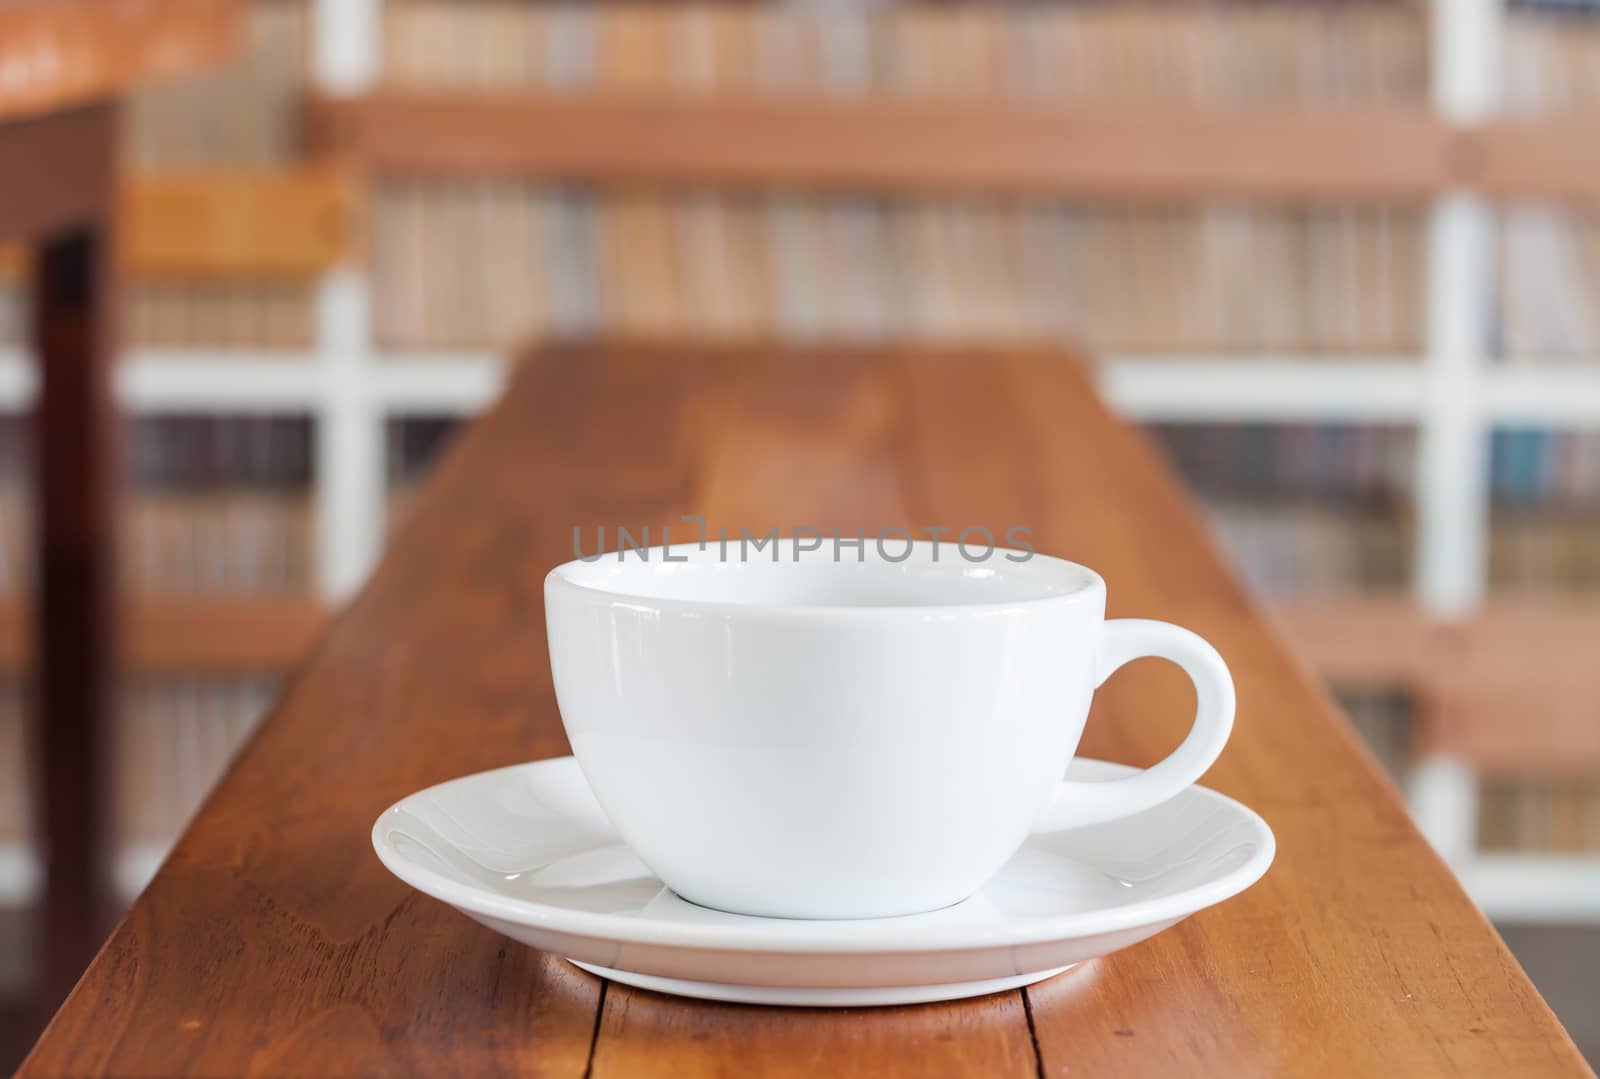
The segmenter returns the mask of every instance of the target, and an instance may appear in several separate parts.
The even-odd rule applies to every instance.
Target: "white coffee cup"
[[[1204,639],[1166,622],[1105,619],[1106,583],[1088,568],[1052,557],[999,550],[972,563],[952,544],[920,543],[880,552],[869,539],[862,549],[797,550],[792,540],[761,548],[674,546],[563,564],[544,581],[548,639],[557,700],[575,755],[595,795],[624,841],[664,882],[687,900],[724,911],[789,918],[864,918],[918,913],[953,904],[973,894],[1016,852],[1028,834],[1115,819],[1158,805],[1194,783],[1220,754],[1232,726],[1235,693],[1225,663]],[[1061,779],[1081,737],[1094,689],[1122,664],[1141,656],[1161,656],[1179,664],[1194,682],[1199,704],[1192,730],[1176,751],[1152,768],[1125,779],[1088,784]]]

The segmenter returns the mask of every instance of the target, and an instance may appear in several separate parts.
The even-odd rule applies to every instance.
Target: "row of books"
[[[230,280],[133,281],[125,290],[124,333],[133,347],[230,350],[274,350],[307,353],[315,343],[313,284],[305,281],[242,281]],[[226,360],[226,350],[217,353]]]
[[[119,842],[168,844],[175,838],[278,694],[275,678],[256,676],[234,678],[164,678],[132,681],[125,689],[113,739],[117,837]]]
[[[1414,553],[1414,528],[1410,508],[1353,507],[1338,504],[1233,502],[1211,499],[1201,503],[1218,542],[1252,590],[1267,598],[1404,590],[1410,582]],[[1497,511],[1490,515],[1487,543],[1487,581],[1491,594],[1600,594],[1600,514],[1583,515]]]
[[[1350,500],[1390,502],[1410,489],[1414,478],[1415,434],[1407,427],[1371,425],[1272,423],[1238,424],[1202,423],[1159,423],[1149,427],[1173,465],[1202,496],[1231,500],[1308,498],[1319,501]]]
[[[1413,538],[1406,516],[1398,512],[1306,503],[1282,506],[1209,500],[1201,503],[1217,541],[1250,588],[1260,596],[1275,599],[1304,595],[1327,595],[1357,592],[1394,592],[1404,589],[1411,578]]]
[[[1600,217],[1589,211],[1558,206],[1521,203],[1505,207],[1500,218],[1498,331],[1500,336],[1496,349],[1508,363],[1600,363]],[[1600,66],[1600,50],[1596,50],[1595,63]]]
[[[1490,470],[1491,493],[1502,503],[1514,506],[1541,505],[1549,507],[1600,510],[1600,432],[1579,430],[1521,429],[1497,429],[1491,437]]]
[[[1568,775],[1524,775],[1485,777],[1481,785],[1479,799],[1478,845],[1481,850],[1515,852],[1580,853],[1600,852],[1600,775],[1579,773]]]
[[[401,347],[495,346],[541,333],[717,331],[830,336],[1070,336],[1107,352],[1417,352],[1421,335],[1421,221],[1413,211],[1338,207],[1293,211],[1271,206],[1131,207],[904,206],[870,200],[602,197],[529,185],[402,185],[377,200],[378,340]],[[505,0],[396,0],[385,7],[385,79],[395,85],[469,84],[697,90],[1003,92],[1047,97],[1410,100],[1426,81],[1426,35],[1418,5],[1244,5],[892,6],[844,11],[789,5],[555,5]],[[129,145],[136,164],[255,163],[295,156],[308,27],[303,0],[254,0],[243,59],[209,81],[159,86],[133,103]],[[1598,223],[1569,211],[1520,206],[1505,215],[1500,316],[1485,328],[1510,360],[1600,357]],[[139,282],[129,289],[129,338],[136,346],[306,349],[313,315],[304,284]],[[1581,39],[1593,27],[1534,16],[1510,20],[1523,36]],[[16,298],[0,293],[0,344],[21,339]],[[944,282],[875,283],[870,277],[907,273],[906,264]],[[841,262],[869,269],[840,275]]]
[[[846,94],[925,91],[1051,100],[1193,101],[1202,103],[1423,101],[1427,91],[1427,28],[1424,14],[1411,4],[1177,5],[1153,2],[1055,5],[830,5],[710,3],[543,4],[520,0],[391,0],[384,7],[380,47],[385,83],[405,86],[526,87]],[[230,64],[208,75],[137,90],[127,109],[126,153],[136,166],[281,163],[299,156],[310,28],[306,0],[254,0],[248,5],[241,49]]]
[[[128,280],[123,288],[122,331],[124,343],[135,348],[196,350],[226,361],[232,350],[267,350],[286,354],[287,359],[309,358],[315,342],[314,283],[307,281],[279,280],[257,281],[228,279],[206,280]],[[0,277],[0,347],[19,347],[27,341],[27,292],[18,280]]]
[[[308,593],[314,585],[308,422],[298,417],[187,417],[140,418],[132,464],[137,492],[128,494],[123,508],[122,581],[131,591],[142,595],[187,596]],[[460,425],[457,416],[411,416],[391,419],[385,426],[389,521],[401,519],[409,493]],[[32,519],[19,483],[0,484],[0,594],[25,590],[32,575]],[[0,464],[14,469],[25,454],[20,421],[0,422]]]
[[[305,414],[143,413],[127,418],[123,446],[128,483],[134,491],[181,490],[192,492],[225,489],[302,490],[311,484],[315,433],[312,418]],[[0,413],[0,489],[26,483],[32,455],[30,425],[24,414]]]
[[[386,251],[447,250],[482,208],[413,208],[413,222],[377,250],[402,278],[385,295],[415,295],[414,278],[435,275],[434,311],[396,300],[379,339],[427,345],[493,342],[532,332],[717,330],[723,324],[812,335],[902,333],[1052,335],[1065,317],[1072,335],[1113,352],[1414,352],[1419,348],[1421,295],[1416,218],[1379,222],[1374,238],[1363,214],[1337,209],[1317,228],[1277,230],[1269,209],[1248,229],[1247,254],[1205,226],[1208,210],[1147,211],[1097,206],[1085,213],[1118,238],[1081,256],[1104,289],[1059,269],[1072,255],[982,262],[993,241],[926,243],[914,263],[952,278],[975,311],[963,316],[935,301],[931,331],[917,324],[918,304],[874,303],[874,288],[837,273],[854,300],[835,310],[785,278],[828,263],[828,247],[871,248],[876,227],[844,225],[861,238],[829,241],[826,227],[801,222],[808,204],[766,215],[769,240],[718,256],[732,267],[689,268],[692,226],[663,224],[661,206],[643,198],[626,207],[591,203],[586,220],[552,222],[553,243],[592,247],[548,256],[554,266],[579,268],[577,285],[545,284],[551,272],[527,266],[538,240],[523,235],[463,240],[454,264],[405,268]],[[1428,74],[1426,10],[1418,4],[1175,5],[1143,2],[1065,5],[891,5],[847,11],[780,5],[556,5],[448,0],[394,0],[384,9],[385,81],[398,87],[535,88],[677,93],[963,94],[1024,100],[1426,102]],[[1593,312],[1600,276],[1588,271],[1594,226],[1583,218],[1542,208],[1517,207],[1508,214],[1502,249],[1507,281],[1499,320],[1484,327],[1510,359],[1600,358]],[[1531,14],[1512,17],[1504,60],[1514,103],[1554,79],[1550,50],[1566,58],[1567,81],[1590,92],[1595,27]],[[541,296],[523,315],[501,315],[491,286],[450,300],[441,289],[476,252],[508,270],[489,275],[514,296]],[[984,296],[981,283],[1008,281],[1005,262],[1020,265],[1056,303],[1040,318],[1037,304]],[[748,276],[754,312],[719,316],[720,280]],[[813,249],[748,254],[749,248],[792,243]],[[646,280],[676,262],[677,285]],[[1252,298],[1236,316],[1229,292]],[[573,197],[548,200],[561,217]],[[1214,234],[1197,246],[1192,232]]]
[[[1600,82],[1593,74],[1600,59],[1600,21],[1593,18],[1563,18],[1550,15],[1594,14],[1599,10],[1592,3],[1569,2],[1522,5],[1506,21],[1504,32],[1504,58],[1501,105],[1505,111],[1520,114],[1591,109],[1600,103]]]
[[[307,492],[258,492],[242,491],[143,494],[126,499],[121,510],[119,553],[121,585],[135,595],[200,598],[211,596],[307,595],[314,587],[311,498]],[[33,579],[32,513],[20,493],[0,493],[0,595],[26,592]]]
[[[1413,4],[1178,4],[1151,2],[1060,4],[846,5],[705,3],[522,4],[503,0],[389,0],[383,18],[384,79],[402,86],[544,87],[843,95],[911,91],[1053,100],[1193,101],[1206,103],[1423,101],[1428,88],[1426,13]]]
[[[175,596],[305,593],[312,588],[312,481],[314,425],[305,415],[143,415],[130,418],[125,443],[127,481],[121,511],[120,569],[125,586],[138,594]],[[25,482],[30,454],[26,419],[12,415],[0,417],[0,592],[23,592],[33,577],[32,515]]]
[[[390,491],[411,487],[430,469],[462,425],[461,417],[450,415],[409,415],[389,419],[386,424],[385,438],[386,458],[386,479]]]
[[[1566,774],[1491,774],[1480,778],[1478,806],[1478,849],[1488,852],[1583,854],[1600,852],[1600,773],[1581,770]],[[1336,697],[1356,730],[1392,778],[1402,781],[1416,755],[1412,744],[1417,721],[1415,701],[1402,689],[1371,687],[1339,690]]]
[[[1061,5],[877,5],[857,7],[718,3],[588,5],[520,0],[389,0],[382,24],[383,79],[391,85],[577,88],[592,85],[641,90],[851,94],[912,90],[1036,99],[1197,102],[1426,102],[1429,66],[1426,14],[1423,4],[1216,4],[1185,6],[1148,1]],[[255,0],[248,6],[241,49],[230,64],[207,76],[140,89],[129,103],[126,146],[134,164],[273,163],[297,156],[310,29],[305,0]],[[1592,22],[1517,13],[1506,24],[1504,65],[1506,106],[1514,110],[1567,108],[1600,101],[1600,87],[1589,77],[1600,36]]]
[[[611,197],[526,183],[390,184],[375,198],[376,339],[395,348],[496,347],[537,335],[593,332],[777,333],[872,338],[894,334],[1071,337],[1114,352],[1415,353],[1421,349],[1421,221],[1404,210],[1243,206],[1114,208],[963,201],[922,206],[872,198]],[[1502,213],[1498,300],[1484,327],[1487,344],[1508,363],[1600,363],[1600,217],[1556,207],[1518,204]],[[233,349],[308,353],[314,344],[313,284],[295,281],[135,280],[125,289],[125,338],[133,347],[211,350],[224,361]],[[25,339],[26,298],[16,280],[0,280],[0,345],[19,346]]]
[[[247,488],[261,490],[303,490],[311,484],[315,429],[309,415],[212,414],[142,414],[131,419],[127,453],[129,481],[137,492],[174,489],[188,491]]]
[[[379,188],[374,207],[375,338],[396,349],[499,346],[537,336],[599,331],[754,334],[875,338],[891,335],[1073,338],[1119,354],[1252,352],[1416,354],[1422,346],[1421,220],[1413,211],[1340,207],[1289,209],[1260,205],[1151,208],[966,201],[920,204],[869,198],[607,196],[528,183],[395,183]],[[1497,303],[1483,331],[1491,351],[1514,363],[1600,363],[1600,217],[1557,207],[1518,204],[1502,213]],[[315,335],[311,282],[135,280],[125,289],[125,336],[132,347],[212,350],[222,360],[234,349],[310,353]],[[0,279],[0,347],[25,341],[26,300],[18,281]]]
[[[1415,211],[1382,207],[1290,208],[1248,205],[1095,208],[1050,202],[769,195],[599,193],[508,182],[448,183],[386,182],[375,192],[372,219],[375,336],[390,348],[486,346],[538,336],[589,333],[774,335],[793,338],[1078,339],[1105,353],[1178,352],[1417,353],[1422,338],[1421,220]]]
[[[310,39],[309,12],[306,0],[253,0],[245,6],[241,39],[228,62],[206,73],[140,87],[130,94],[125,111],[124,153],[133,167],[162,167],[219,164],[253,166],[280,164],[297,159],[303,151],[302,121]]]
[[[186,416],[137,417],[129,443],[131,486],[122,508],[122,580],[131,591],[143,595],[182,596],[306,593],[313,587],[311,470],[312,426],[305,416]],[[0,593],[24,591],[32,575],[32,518],[21,481],[27,455],[25,424],[16,416],[0,419]],[[432,463],[461,422],[455,416],[410,416],[389,419],[385,431],[390,520],[399,519],[407,492]]]
[[[386,524],[391,530],[404,520],[417,488],[462,425],[461,417],[412,415],[387,420],[385,437],[386,457]]]
[[[275,696],[276,686],[272,678],[254,677],[224,680],[187,678],[136,681],[126,688],[114,724],[110,771],[116,779],[119,838],[125,841],[172,840]],[[0,679],[0,845],[28,841],[33,835],[35,774],[27,738],[29,696],[23,683],[13,676]]]
[[[237,677],[168,677],[130,680],[122,689],[119,706],[112,722],[107,770],[111,794],[114,855],[136,849],[166,851],[277,696],[277,680],[264,675]],[[0,850],[10,856],[35,844],[37,771],[27,734],[29,699],[24,683],[10,676],[0,679]]]
[[[1416,704],[1409,693],[1392,687],[1335,687],[1336,699],[1355,729],[1390,777],[1398,781],[1403,778],[1413,758],[1413,734],[1416,722]]]
[[[1535,513],[1503,511],[1491,515],[1488,542],[1488,579],[1491,590],[1499,592],[1542,593],[1554,591],[1593,594],[1600,590],[1600,513],[1581,514],[1541,512]]]
[[[1249,424],[1157,424],[1151,430],[1178,471],[1202,499],[1219,540],[1251,586],[1267,596],[1405,588],[1413,556],[1414,435],[1410,428],[1366,425]],[[1492,590],[1504,592],[1593,591],[1600,588],[1600,433],[1501,428],[1492,435],[1489,466],[1493,502],[1488,527],[1488,581]]]

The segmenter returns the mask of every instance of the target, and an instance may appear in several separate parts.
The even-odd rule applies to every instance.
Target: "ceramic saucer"
[[[805,921],[739,916],[692,905],[665,888],[618,838],[571,757],[514,766],[453,780],[411,795],[386,811],[373,826],[373,845],[384,864],[403,881],[513,939],[567,958],[582,968],[632,986],[693,997],[751,1003],[814,1006],[887,1005],[954,999],[1027,985],[1139,941],[1238,893],[1261,877],[1274,857],[1274,837],[1259,815],[1203,786],[1191,788],[1167,803],[1124,820],[1034,836],[982,891],[961,904],[927,914],[859,921]],[[1104,762],[1076,759],[1067,774],[1083,780],[1116,779],[1132,769]]]

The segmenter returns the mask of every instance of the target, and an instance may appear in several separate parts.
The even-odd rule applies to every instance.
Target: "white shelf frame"
[[[1110,357],[1099,366],[1099,387],[1109,403],[1124,414],[1144,421],[1239,422],[1278,420],[1313,422],[1387,422],[1415,424],[1424,406],[1423,367],[1416,358],[1309,358],[1278,356],[1228,358],[1204,356],[1182,357]]]
[[[1494,267],[1492,210],[1473,195],[1449,191],[1432,207],[1427,243],[1426,342],[1418,356],[1111,356],[1099,367],[1102,390],[1114,407],[1139,420],[1234,422],[1266,421],[1403,423],[1418,433],[1416,597],[1428,609],[1447,616],[1467,612],[1479,602],[1486,587],[1487,451],[1491,429],[1500,424],[1600,427],[1600,365],[1492,363],[1478,319],[1487,308]],[[116,387],[121,404],[132,413],[304,411],[317,424],[317,582],[323,598],[338,603],[360,585],[378,557],[383,535],[385,420],[402,415],[472,415],[498,396],[506,375],[504,359],[489,351],[380,354],[372,340],[368,281],[359,266],[331,271],[317,286],[316,340],[310,351],[134,349],[119,365]],[[1491,916],[1510,921],[1600,921],[1600,857],[1486,855],[1476,852],[1477,779],[1468,764],[1434,757],[1420,762],[1406,783],[1408,800],[1421,828]],[[1434,107],[1454,120],[1471,123],[1492,114],[1498,98],[1503,0],[1431,0]],[[374,84],[381,69],[381,0],[312,0],[312,72],[324,93],[358,93]],[[38,891],[39,868],[23,844],[0,844],[0,905],[27,900]],[[0,411],[24,411],[37,391],[31,362],[17,350],[0,351]],[[115,873],[124,892],[138,892],[165,855],[159,845],[146,844],[119,853]]]
[[[1267,421],[1422,423],[1429,390],[1421,357],[1205,355],[1112,356],[1097,364],[1100,391],[1119,412],[1139,421],[1238,422]],[[322,345],[303,350],[134,348],[120,360],[115,386],[121,406],[131,413],[314,411],[333,393]],[[508,360],[491,350],[391,350],[366,354],[361,391],[384,416],[474,414],[494,400],[504,385]],[[1479,374],[1481,425],[1490,428],[1506,425],[1600,429],[1600,362],[1591,364],[1496,365]],[[31,360],[21,349],[0,347],[0,413],[20,413],[30,408],[37,387]]]

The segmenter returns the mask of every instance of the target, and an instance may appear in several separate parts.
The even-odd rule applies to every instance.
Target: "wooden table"
[[[217,61],[231,46],[238,13],[237,0],[0,0],[0,241],[25,240],[32,248],[32,337],[41,375],[36,428],[36,488],[39,502],[36,706],[36,739],[43,764],[42,842],[46,875],[42,996],[53,1008],[91,957],[112,916],[104,845],[106,789],[100,765],[105,721],[113,706],[113,493],[119,478],[109,372],[116,335],[115,240],[117,97],[139,83],[192,71]]]
[[[1401,803],[1328,699],[1227,572],[1179,487],[1141,435],[1107,415],[1072,358],[1058,353],[817,352],[598,347],[541,353],[527,361],[502,403],[468,430],[431,479],[368,588],[338,620],[35,1048],[23,1075],[438,1073],[626,1076],[765,1073],[907,1075],[1589,1075],[1572,1044],[1494,932],[1407,819]],[[573,551],[573,528],[671,523],[688,512],[731,527],[1032,526],[1036,548],[1096,565],[1109,579],[1111,614],[1172,619],[1209,637],[1231,663],[1238,682],[1238,730],[1207,782],[1262,812],[1279,837],[1278,863],[1254,889],[1077,975],[968,1002],[881,1010],[793,1010],[696,1003],[604,983],[552,957],[509,942],[390,878],[369,848],[369,825],[386,805],[417,788],[464,773],[567,752],[550,683],[542,620],[542,575]],[[1084,749],[1093,756],[1150,764],[1180,740],[1190,689],[1176,670],[1158,666],[1110,682],[1097,698]]]

